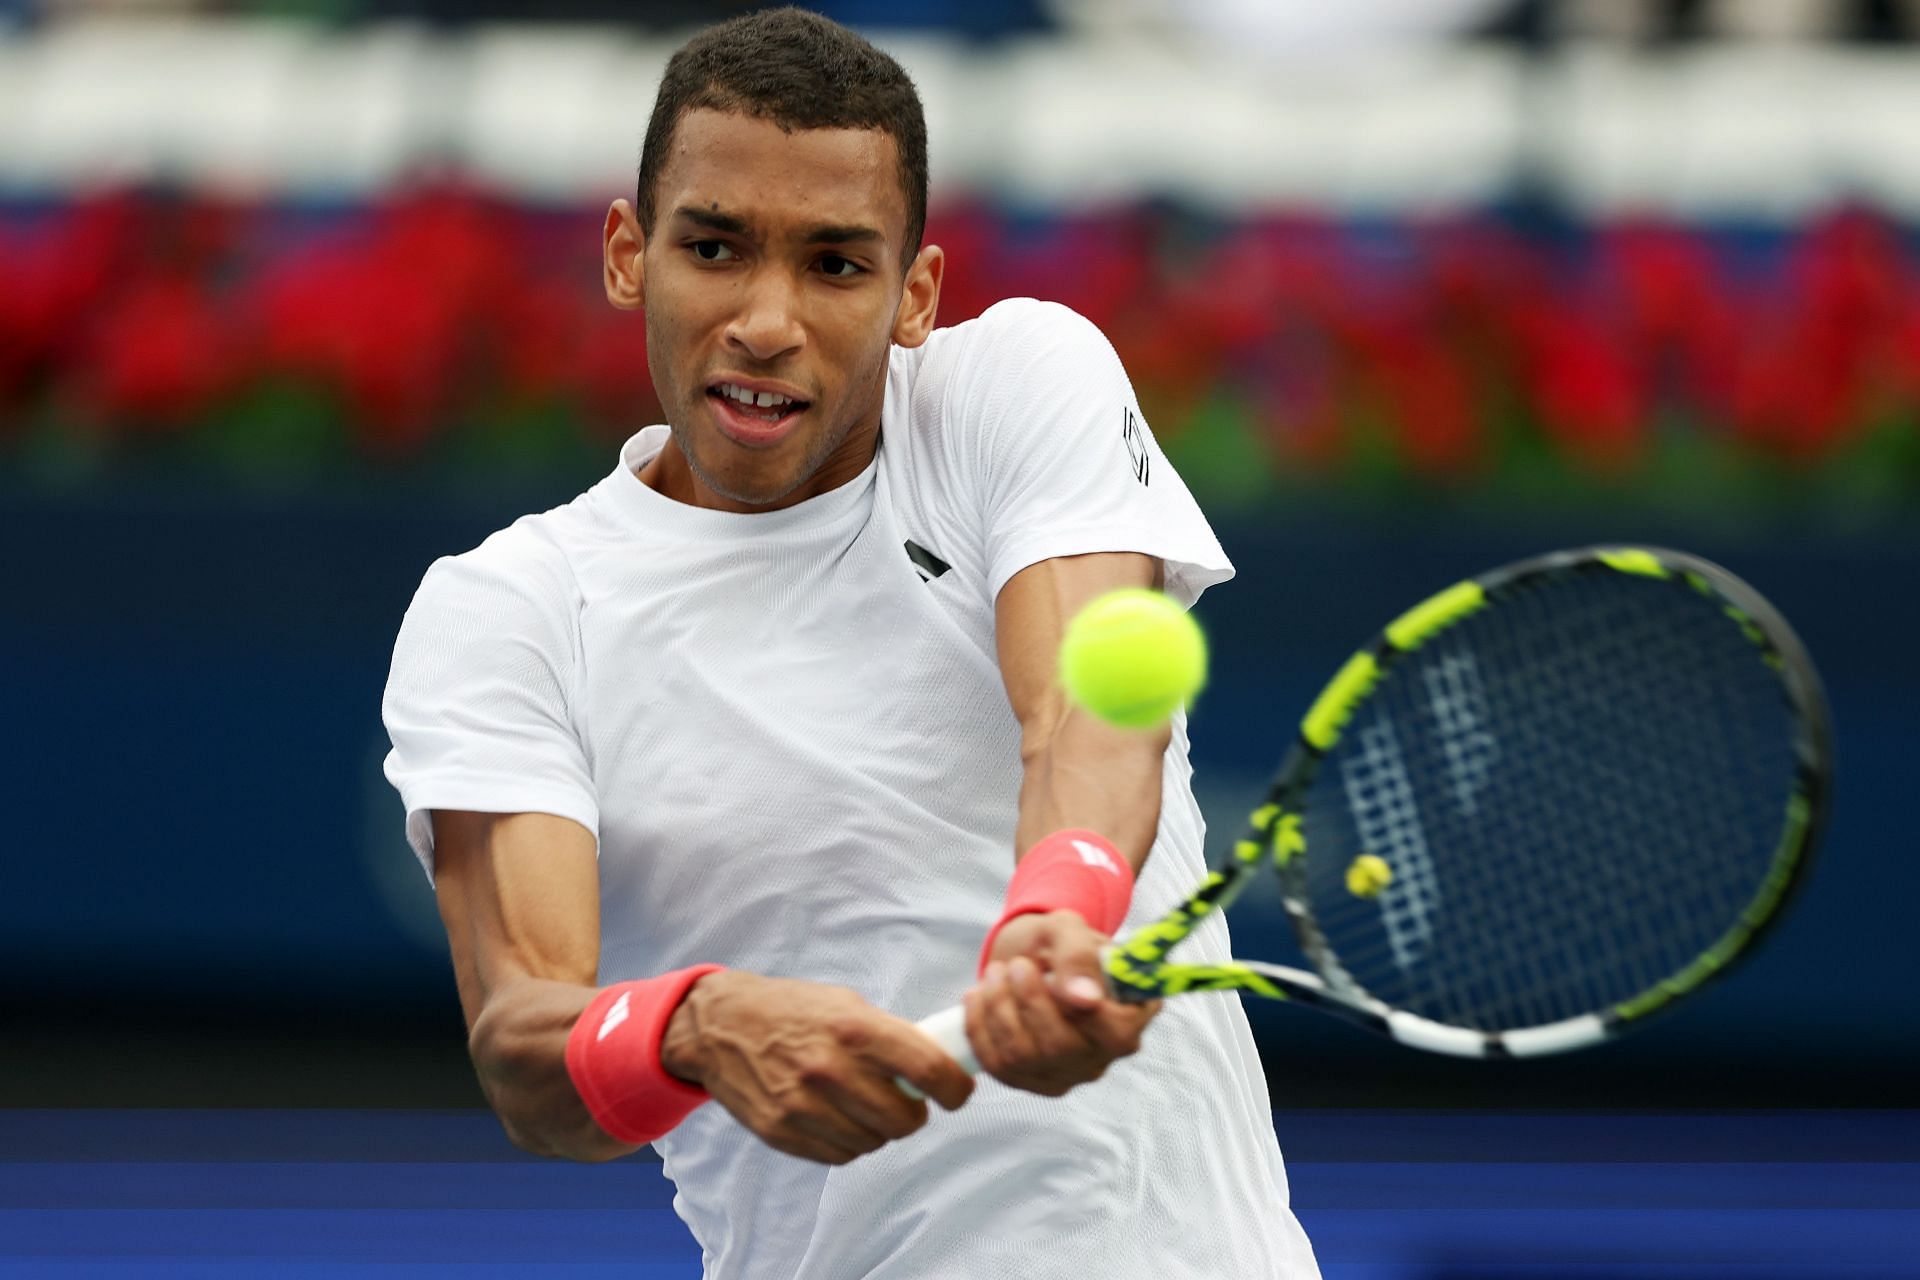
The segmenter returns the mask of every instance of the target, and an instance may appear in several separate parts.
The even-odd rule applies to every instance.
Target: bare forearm
[[[1126,913],[1125,882],[1088,849],[1045,838],[1064,829],[1085,828],[1106,837],[1137,873],[1144,867],[1158,828],[1168,728],[1145,732],[1118,729],[1069,704],[1058,677],[1058,652],[1070,619],[1105,591],[1163,583],[1161,562],[1137,553],[1112,552],[1048,559],[1029,566],[1009,580],[996,601],[996,645],[1010,703],[1021,726],[1022,781],[1016,839],[1023,870],[1014,872],[1007,914],[993,925],[986,942],[982,982],[966,996],[968,1039],[982,1065],[1003,1083],[1051,1097],[1099,1077],[1112,1062],[1133,1052],[1157,1006],[1124,1004],[1107,997],[1101,978],[1101,947]]]
[[[608,1136],[592,1119],[568,1075],[565,1060],[567,1038],[580,1015],[597,993],[591,986],[523,977],[492,990],[473,1025],[468,1044],[480,1084],[512,1142],[536,1154],[582,1161],[606,1161],[638,1149]]]
[[[1113,842],[1138,870],[1144,863],[1158,826],[1163,760],[1170,730],[1137,731],[1118,729],[1069,704],[1057,678],[1057,654],[1070,618],[1101,593],[1125,587],[1160,586],[1165,573],[1159,560],[1127,551],[1045,559],[1015,574],[996,600],[997,650],[1010,702],[1021,726],[1024,773],[1016,835],[1017,850],[1023,852],[1052,832],[1073,826],[1095,830]]]
[[[1164,754],[1170,736],[1167,730],[1144,732],[1116,729],[1075,708],[1066,707],[1062,699],[1041,732],[1028,732],[1016,844],[1023,851],[1053,831],[1074,827],[1096,830],[1113,842],[1137,871],[1142,867],[1155,837],[1160,813]]]

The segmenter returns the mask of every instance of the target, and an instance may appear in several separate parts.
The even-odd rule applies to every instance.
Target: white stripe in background
[[[1202,56],[1175,40],[1015,39],[993,46],[888,32],[880,37],[919,83],[927,107],[934,199],[982,191],[1056,207],[1097,206],[1168,191],[1226,210],[1302,204],[1336,213],[1418,212],[1480,205],[1509,191],[1525,169],[1590,217],[1626,212],[1793,221],[1850,198],[1910,216],[1920,214],[1920,167],[1910,162],[1920,123],[1920,54],[1904,50],[1706,47],[1649,58],[1606,47],[1575,47],[1551,62],[1470,41],[1356,50],[1285,67],[1246,54]],[[499,25],[452,33],[392,20],[338,28],[242,19],[59,22],[0,36],[0,187],[25,193],[86,189],[115,178],[233,186],[261,196],[345,196],[376,191],[424,167],[467,174],[527,198],[598,201],[631,185],[638,128],[601,127],[607,116],[642,122],[674,38],[640,36],[622,27]]]

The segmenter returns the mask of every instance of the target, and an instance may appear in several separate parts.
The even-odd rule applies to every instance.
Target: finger
[[[1030,961],[1021,956],[1008,965],[1009,984],[1016,999],[1016,1008],[1029,1037],[1039,1054],[1049,1058],[1087,1054],[1094,1042],[1064,1016],[1060,1005],[1039,969]]]
[[[941,1053],[916,1070],[900,1071],[899,1075],[914,1085],[921,1093],[949,1111],[958,1110],[970,1097],[976,1083],[973,1075],[945,1053]]]
[[[974,1087],[973,1075],[915,1025],[884,1015],[862,1030],[861,1036],[849,1046],[891,1082],[896,1078],[904,1080],[947,1110],[955,1110],[966,1102]]]
[[[1160,1010],[1161,1002],[1157,1000],[1146,1004],[1130,1004],[1110,1000],[1079,1020],[1078,1024],[1095,1043],[1110,1057],[1128,1056],[1138,1051],[1144,1030]]]
[[[928,1113],[925,1101],[908,1097],[894,1083],[897,1074],[889,1069],[881,1076],[865,1075],[835,1084],[825,1090],[828,1099],[844,1116],[863,1128],[891,1141],[908,1136],[925,1124]]]
[[[962,998],[964,1024],[972,1053],[982,1072],[993,1074],[998,1063],[998,1051],[986,1028],[982,994],[977,987],[964,992]]]
[[[1035,1048],[1020,1016],[1017,1001],[1009,984],[1006,966],[997,962],[989,966],[971,1004],[969,1020],[970,1033],[976,1020],[991,1052],[991,1057],[983,1056],[983,1064],[990,1062],[997,1067],[1032,1058]]]
[[[783,1154],[810,1161],[836,1166],[848,1163],[858,1154],[838,1144],[826,1142],[811,1134],[788,1128],[783,1128],[758,1135],[768,1147]]]
[[[786,1137],[802,1150],[789,1152],[826,1163],[843,1164],[885,1145],[886,1137],[856,1123],[845,1115],[829,1108],[789,1114],[782,1127]]]
[[[1097,1009],[1110,998],[1098,945],[1084,945],[1061,949],[1053,958],[1050,973],[1052,991],[1057,1003],[1070,1015],[1083,1016]]]

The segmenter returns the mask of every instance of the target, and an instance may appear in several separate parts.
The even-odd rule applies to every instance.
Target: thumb
[[[1083,1013],[1098,1008],[1108,996],[1108,990],[1097,952],[1077,950],[1069,954],[1057,956],[1048,977],[1056,1002],[1068,1013]]]

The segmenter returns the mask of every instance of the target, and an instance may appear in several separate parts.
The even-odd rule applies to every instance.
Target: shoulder
[[[1091,321],[1067,305],[1058,302],[1025,297],[1004,299],[987,309],[976,322],[988,335],[1015,340],[1037,336],[1046,336],[1069,340],[1094,338],[1105,344],[1105,338]]]
[[[526,516],[491,535],[471,550],[437,559],[426,572],[409,613],[428,610],[482,620],[490,630],[532,625],[565,629],[576,614],[581,593],[569,547],[578,540],[583,513],[578,502],[543,513]]]
[[[996,303],[977,318],[941,331],[970,366],[993,371],[1031,366],[1037,359],[1075,354],[1113,359],[1113,346],[1093,322],[1064,304],[1030,298],[1012,298]]]
[[[433,723],[454,705],[500,709],[531,693],[542,707],[564,707],[577,669],[581,643],[581,595],[565,555],[534,517],[495,533],[471,550],[439,559],[430,566],[403,617],[395,643],[384,705],[390,725]]]
[[[1063,304],[1030,298],[999,301],[976,318],[935,331],[921,348],[898,352],[894,370],[918,420],[976,419],[986,423],[1004,412],[1069,401],[1092,385],[1104,386],[1125,373],[1110,341],[1090,320]]]
[[[944,469],[959,492],[982,493],[1038,456],[1070,450],[1088,431],[1104,431],[1112,406],[1133,403],[1132,391],[1114,347],[1092,322],[1064,304],[1017,297],[997,303],[976,318],[938,331],[894,368],[893,395],[903,411],[909,442],[896,452]]]

